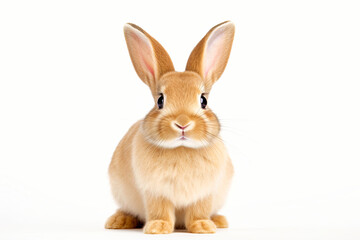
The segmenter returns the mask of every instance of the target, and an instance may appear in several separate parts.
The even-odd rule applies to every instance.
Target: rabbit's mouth
[[[184,136],[181,132],[181,135],[176,137],[172,139],[156,141],[151,138],[147,138],[148,141],[158,146],[158,147],[169,148],[185,147],[190,148],[199,148],[208,146],[209,142],[205,140],[197,140],[191,136],[189,136],[185,131]]]
[[[183,129],[182,134],[180,137],[180,140],[187,140],[187,138],[185,136],[185,132]]]
[[[189,139],[184,136],[182,136],[178,139],[180,140],[184,141],[182,140],[186,140]]]

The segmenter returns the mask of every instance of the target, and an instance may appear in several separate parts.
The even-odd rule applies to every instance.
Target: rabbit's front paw
[[[196,220],[188,226],[188,231],[192,233],[215,233],[216,231],[216,226],[213,221],[209,220]]]
[[[168,221],[160,220],[150,220],[152,221],[147,222],[144,228],[144,233],[149,234],[167,234],[173,232],[173,228],[172,224]]]

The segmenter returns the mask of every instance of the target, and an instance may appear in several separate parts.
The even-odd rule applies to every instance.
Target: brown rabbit
[[[139,78],[150,87],[154,100],[154,106],[144,119],[134,124],[120,142],[115,151],[109,168],[110,182],[113,195],[119,207],[116,213],[109,218],[105,227],[109,229],[125,229],[139,227],[145,222],[144,232],[152,234],[171,233],[175,227],[185,227],[191,233],[215,233],[216,227],[225,229],[228,225],[226,217],[216,214],[224,203],[233,175],[233,167],[224,144],[219,135],[220,125],[216,116],[210,109],[207,104],[209,93],[214,82],[218,80],[225,68],[230,54],[235,30],[233,23],[228,21],[217,25],[210,30],[194,49],[191,54],[184,72],[176,72],[169,56],[162,46],[146,32],[134,24],[126,24],[124,28],[125,36],[131,59]]]

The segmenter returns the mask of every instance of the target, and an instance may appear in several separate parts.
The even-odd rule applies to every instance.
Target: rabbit
[[[217,213],[224,204],[234,171],[231,160],[220,136],[220,124],[216,115],[212,112],[207,104],[212,85],[220,78],[226,66],[231,51],[235,28],[233,22],[227,21],[212,27],[191,53],[184,72],[176,72],[167,52],[155,39],[137,25],[129,23],[124,25],[124,33],[131,60],[138,76],[150,88],[154,101],[154,106],[144,118],[133,125],[116,147],[109,168],[109,175],[112,194],[120,209],[106,221],[105,229],[126,229],[143,227],[143,232],[147,234],[160,234],[171,233],[177,228],[185,228],[192,233],[215,233],[217,228],[225,228],[229,225],[225,217]]]

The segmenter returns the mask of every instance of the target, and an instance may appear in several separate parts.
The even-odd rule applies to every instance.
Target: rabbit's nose
[[[188,127],[191,123],[190,118],[185,115],[181,115],[177,117],[174,123],[175,126],[182,130],[183,130]]]
[[[190,124],[185,125],[187,126],[182,126],[176,123],[174,124],[179,128],[183,130],[189,126]]]

